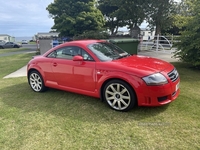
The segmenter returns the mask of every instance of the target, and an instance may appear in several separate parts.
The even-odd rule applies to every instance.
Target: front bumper
[[[169,83],[165,85],[159,86],[150,86],[146,87],[146,90],[143,90],[143,93],[138,94],[138,105],[141,106],[159,106],[167,104],[175,100],[178,96],[180,92],[180,91],[179,87],[180,79],[175,83]]]
[[[180,93],[179,85],[180,83],[180,79],[178,73],[175,71],[178,74],[174,75],[173,76],[173,71],[169,71],[167,72],[160,72],[167,78],[168,82],[167,84],[156,86],[149,86],[143,81],[139,83],[141,83],[140,88],[137,89],[136,93],[138,100],[138,106],[161,106],[169,103],[173,101],[177,98]],[[177,78],[172,78],[175,77]]]

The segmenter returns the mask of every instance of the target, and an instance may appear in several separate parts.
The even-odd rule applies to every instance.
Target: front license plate
[[[179,89],[180,81],[176,86],[176,91]]]

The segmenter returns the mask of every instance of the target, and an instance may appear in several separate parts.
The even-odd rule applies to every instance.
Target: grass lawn
[[[136,150],[146,149],[165,150],[175,150],[180,149],[191,150],[200,149],[200,86],[200,71],[191,69],[186,65],[182,63],[174,63],[180,74],[181,78],[181,86],[180,84],[181,93],[177,100],[168,105],[161,107],[150,108],[146,107],[138,107],[130,111],[125,113],[112,110],[98,99],[62,91],[51,89],[44,93],[36,93],[32,91],[27,82],[27,77],[1,79],[6,75],[20,68],[26,64],[33,54],[23,54],[0,58],[0,145],[0,149],[5,150],[54,150],[58,149],[69,150],[84,150],[88,149],[95,150],[97,149],[102,150]]]
[[[12,52],[23,51],[23,50],[27,50],[27,48],[12,48],[8,49],[0,49],[0,54]]]

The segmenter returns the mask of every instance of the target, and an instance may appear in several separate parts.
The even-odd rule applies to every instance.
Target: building
[[[0,41],[11,42],[15,42],[15,37],[13,37],[7,34],[0,34]]]
[[[36,40],[43,39],[49,39],[56,38],[60,35],[59,34],[58,32],[40,32],[36,34],[34,39]]]
[[[141,29],[140,33],[143,38],[144,41],[150,40],[154,39],[155,34],[155,30],[151,31],[150,29],[142,28]]]

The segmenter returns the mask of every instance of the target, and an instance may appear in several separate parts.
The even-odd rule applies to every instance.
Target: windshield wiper
[[[129,54],[125,54],[127,55],[120,56],[115,59],[120,59],[125,57],[132,56]]]

